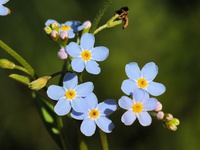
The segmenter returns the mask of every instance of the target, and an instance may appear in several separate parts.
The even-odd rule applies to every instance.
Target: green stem
[[[7,45],[2,41],[0,39],[0,47],[13,57],[23,66],[24,66],[24,67],[29,73],[34,79],[35,77],[34,69],[30,66],[28,62],[24,60],[21,56]]]
[[[103,8],[102,6],[102,10],[101,8],[100,10],[92,23],[92,26],[90,30],[90,33],[93,33],[97,27],[101,19],[105,13],[107,9],[112,2],[112,0],[106,0],[104,3]]]
[[[99,130],[100,136],[103,150],[109,150],[107,139],[107,137],[105,133],[106,132],[103,132],[100,128]]]
[[[105,24],[104,25],[98,28],[94,31],[93,35],[97,34],[97,33],[106,28],[107,28],[107,26],[109,25]]]
[[[28,74],[31,74],[27,71],[28,70],[20,66],[16,65],[15,65],[14,69],[15,69],[19,70]]]

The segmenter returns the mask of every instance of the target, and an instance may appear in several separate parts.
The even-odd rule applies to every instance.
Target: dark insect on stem
[[[114,11],[116,12],[114,13],[119,15],[118,19],[121,20],[125,21],[124,22],[123,29],[127,28],[128,26],[129,20],[127,16],[129,12],[129,8],[127,7],[123,7],[119,9],[120,10]]]

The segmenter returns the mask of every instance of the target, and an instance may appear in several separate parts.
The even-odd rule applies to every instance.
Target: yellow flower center
[[[66,98],[71,100],[75,98],[76,96],[76,92],[73,90],[68,90],[65,94]]]
[[[71,27],[67,25],[63,26],[62,25],[60,29],[64,31],[67,31],[71,29]]]
[[[143,105],[141,103],[137,102],[138,103],[133,104],[132,108],[133,112],[138,113],[140,113],[143,109]]]
[[[90,60],[92,56],[91,52],[87,50],[84,50],[81,54],[82,59],[86,61]]]
[[[90,109],[89,116],[91,119],[97,119],[100,115],[100,114],[99,110],[95,109],[92,109],[91,111]]]
[[[137,83],[138,87],[142,88],[146,88],[148,85],[148,84],[145,78],[139,78],[137,81]]]

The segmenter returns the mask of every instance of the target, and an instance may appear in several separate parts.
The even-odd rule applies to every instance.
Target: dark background
[[[162,123],[154,118],[151,126],[147,127],[142,127],[137,121],[131,126],[125,126],[121,123],[120,118],[124,111],[119,111],[110,116],[116,126],[112,133],[108,135],[108,139],[111,150],[144,150],[148,149],[161,150],[173,150],[177,149],[184,150],[195,150],[199,148],[200,126],[200,87],[199,89],[200,65],[199,59],[200,55],[200,2],[196,0],[191,1],[181,0],[153,0],[149,1],[141,0],[113,0],[113,2],[106,12],[99,25],[103,25],[113,15],[114,11],[124,6],[128,6],[130,10],[129,16],[129,24],[128,28],[123,30],[121,25],[111,29],[104,30],[96,35],[96,46],[101,45],[109,48],[110,54],[106,61],[99,63],[102,70],[98,76],[92,75],[86,75],[84,80],[89,80],[93,82],[95,86],[95,92],[100,102],[110,97],[117,100],[124,95],[120,88],[122,81],[127,78],[124,69],[126,64],[130,62],[137,62],[141,68],[148,62],[153,61],[159,66],[159,72],[155,81],[163,83],[167,89],[165,93],[157,98],[163,105],[163,111],[172,113],[176,117],[180,119],[181,123],[176,133],[163,128]],[[55,1],[51,0],[31,0],[27,1],[21,0],[11,0],[5,5],[11,9],[11,14],[4,17],[0,16],[0,39],[10,46],[25,58],[32,66],[39,76],[49,75],[59,70],[62,66],[62,61],[57,58],[58,46],[46,37],[43,28],[47,19],[54,19],[60,22],[64,22],[68,20],[78,20],[82,22],[86,20],[94,21],[93,20],[103,3],[103,0],[59,0]],[[31,91],[25,86],[7,77],[14,71],[0,69],[0,149],[5,150],[13,149],[28,150],[54,150],[58,148],[47,132],[40,118],[31,95]],[[89,149],[101,150],[101,146],[98,132],[93,136],[86,139]],[[6,58],[15,62],[9,55],[0,49],[0,58]],[[57,83],[57,77],[49,82],[49,85]]]

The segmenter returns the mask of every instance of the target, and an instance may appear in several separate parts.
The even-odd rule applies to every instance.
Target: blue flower
[[[121,120],[125,125],[129,125],[133,124],[134,120],[135,121],[137,117],[139,121],[139,122],[142,126],[146,126],[150,125],[152,121],[151,117],[147,111],[151,111],[154,110],[157,104],[157,100],[154,98],[149,98],[149,94],[141,89],[137,88],[133,93],[133,99],[130,99],[130,98],[126,96],[122,96],[119,100],[118,102],[120,107],[127,110],[123,115],[122,114]]]
[[[164,93],[166,89],[164,85],[160,83],[154,82],[153,81],[153,80],[156,76],[158,72],[158,68],[155,63],[151,62],[146,64],[142,69],[141,72],[138,65],[138,64],[134,62],[130,62],[132,63],[127,64],[125,68],[126,73],[129,78],[129,79],[123,81],[121,88],[124,93],[128,95],[131,95],[136,88],[140,88],[146,91],[152,95],[154,96],[158,96]]]
[[[7,3],[9,0],[0,0],[0,15],[3,16],[10,14],[10,12],[11,12],[9,8],[3,6],[3,4]]]
[[[95,39],[94,35],[89,33],[85,33],[81,38],[80,43],[80,45],[74,42],[69,43],[66,48],[67,53],[74,58],[71,63],[72,67],[73,70],[77,72],[82,72],[86,67],[87,72],[91,73],[92,74],[99,74],[101,69],[99,68],[99,64],[95,61],[102,61],[104,60],[108,57],[109,53],[109,49],[103,46],[94,47]]]
[[[77,109],[81,106],[78,105],[82,103],[84,97],[85,97],[91,93],[92,93],[94,87],[92,82],[88,82],[84,83],[78,85],[78,79],[75,73],[67,73],[64,78],[63,83],[63,87],[55,85],[52,85],[48,87],[47,92],[48,97],[49,97],[54,100],[58,101],[54,108],[54,111],[60,116],[66,115],[69,111],[70,111],[71,107],[75,110],[79,110]]]
[[[75,119],[79,120],[83,120],[81,125],[80,129],[83,134],[87,136],[91,136],[95,133],[96,127],[96,125],[103,131],[107,133],[110,133],[114,127],[114,125],[111,120],[106,117],[108,115],[115,111],[117,109],[117,105],[115,101],[110,99],[106,100],[105,101],[98,104],[98,102],[97,98],[94,93],[91,93],[90,95],[85,98],[84,97],[84,101],[82,101],[81,107],[80,107],[78,112],[74,110],[72,110],[71,116]]]

